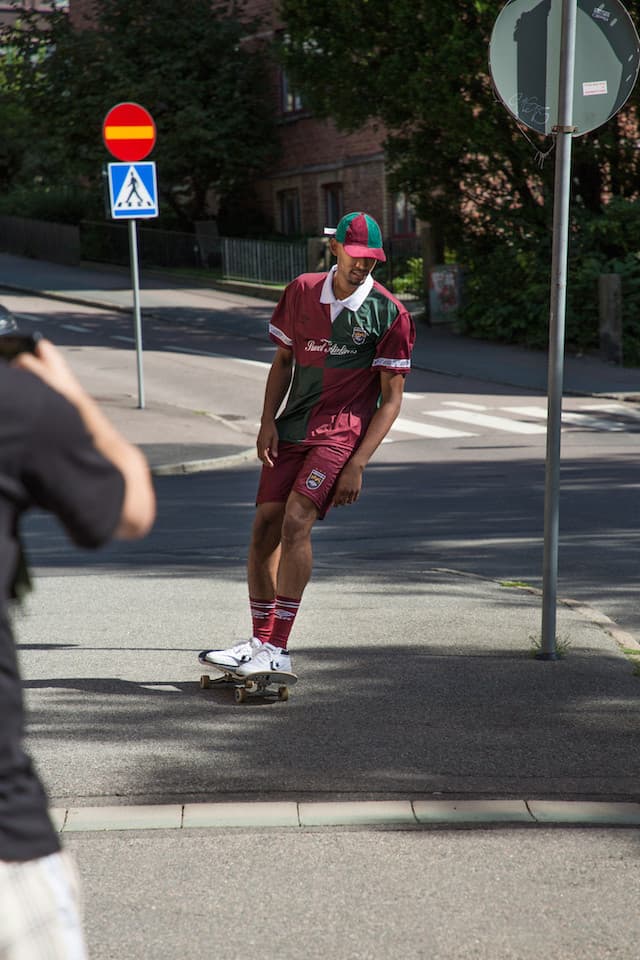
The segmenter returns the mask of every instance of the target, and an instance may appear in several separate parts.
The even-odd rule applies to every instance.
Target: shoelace
[[[245,662],[253,658],[253,649],[251,641],[245,641],[234,646],[231,651],[233,655],[239,658],[241,662]]]

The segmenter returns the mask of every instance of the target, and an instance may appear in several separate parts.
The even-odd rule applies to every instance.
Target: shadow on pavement
[[[252,799],[262,796],[450,794],[552,796],[567,795],[637,797],[638,742],[637,727],[638,680],[620,656],[582,647],[558,664],[542,664],[522,651],[490,650],[462,643],[456,654],[445,644],[426,641],[418,645],[404,645],[306,648],[297,653],[295,667],[301,678],[286,705],[256,698],[236,707],[229,689],[199,690],[195,655],[192,680],[158,680],[151,668],[142,682],[107,676],[27,680],[30,743],[53,797],[121,796],[158,802],[176,797],[223,800],[236,793]]]

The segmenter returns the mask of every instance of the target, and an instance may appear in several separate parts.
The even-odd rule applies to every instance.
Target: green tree
[[[440,226],[449,244],[455,246],[464,238],[493,234],[497,227],[515,237],[550,227],[553,163],[539,164],[540,157],[553,143],[528,131],[525,136],[497,99],[490,76],[488,58],[491,32],[504,0],[393,0],[369,0],[333,7],[330,18],[316,0],[280,0],[286,31],[279,55],[315,115],[333,118],[340,128],[353,131],[369,120],[380,121],[387,131],[385,145],[393,186],[411,194],[421,218]],[[608,190],[625,197],[636,193],[640,163],[635,140],[626,133],[625,118],[616,117],[598,131],[575,141],[573,171],[576,203],[598,213]],[[632,15],[640,3],[627,3]]]
[[[440,257],[446,247],[467,269],[464,323],[468,332],[540,345],[546,342],[553,207],[553,154],[553,140],[519,128],[494,92],[488,63],[490,36],[504,0],[371,0],[333,6],[330,14],[313,0],[279,0],[285,29],[279,53],[290,77],[315,115],[333,118],[339,128],[352,132],[368,121],[379,122],[385,131],[385,149],[392,187],[409,194],[421,219],[430,223],[440,241]],[[636,87],[623,112],[593,132],[574,140],[572,171],[572,226],[573,272],[580,280],[570,299],[568,333],[573,343],[587,348],[597,342],[597,310],[592,310],[597,270],[617,264],[620,210],[607,211],[613,196],[634,206],[640,180],[637,115],[639,93]],[[624,263],[625,277],[640,276],[637,250],[632,249]],[[635,23],[640,15],[640,0],[625,4]],[[591,297],[585,316],[580,297]],[[597,220],[598,231],[587,229],[591,219]],[[591,249],[598,233],[597,255]],[[617,242],[607,243],[610,231]]]
[[[102,142],[102,122],[109,108],[121,101],[139,102],[149,110],[157,126],[157,144],[151,158],[157,162],[160,197],[184,223],[204,217],[210,190],[223,199],[241,194],[274,155],[276,139],[271,112],[266,108],[267,68],[265,56],[252,49],[249,40],[256,25],[239,21],[234,4],[212,6],[209,0],[184,0],[179,6],[170,0],[103,0],[95,5],[96,20],[90,29],[76,29],[65,13],[54,14],[44,23],[35,15],[26,14],[18,26],[3,33],[2,44],[13,53],[7,68],[7,85],[31,117],[31,159],[23,165],[23,179],[49,184],[100,183],[102,164],[111,159]]]

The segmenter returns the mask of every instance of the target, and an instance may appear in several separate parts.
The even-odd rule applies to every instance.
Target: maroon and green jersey
[[[288,285],[274,312],[269,330],[271,338],[277,345],[292,350],[295,362],[293,381],[285,409],[277,419],[280,441],[319,444],[327,443],[353,449],[364,434],[379,403],[381,371],[408,373],[415,332],[412,318],[399,301],[375,281],[361,305],[354,311],[345,307],[331,322],[331,305],[320,300],[327,273],[302,274]]]

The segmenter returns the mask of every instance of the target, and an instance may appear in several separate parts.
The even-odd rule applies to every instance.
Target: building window
[[[303,110],[303,105],[301,96],[291,88],[286,72],[282,71],[280,87],[281,91],[281,112],[284,114],[290,114],[299,112]]]
[[[278,193],[278,202],[281,234],[289,235],[300,233],[300,207],[299,194],[297,189],[291,189],[282,191]]]
[[[336,227],[344,212],[343,193],[343,187],[341,183],[333,183],[323,185],[325,227]]]
[[[404,193],[395,194],[394,204],[393,233],[396,236],[416,235],[416,219],[414,207]]]

